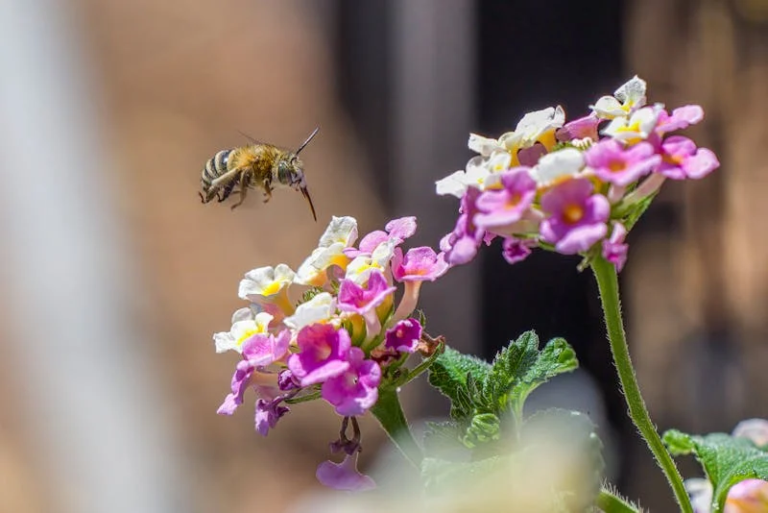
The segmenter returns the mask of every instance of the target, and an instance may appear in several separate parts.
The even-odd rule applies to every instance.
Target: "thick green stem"
[[[600,491],[596,502],[596,506],[605,513],[638,513],[639,509],[612,491],[604,487]]]
[[[658,463],[664,472],[668,481],[674,492],[677,501],[683,513],[694,513],[684,486],[682,478],[675,464],[663,443],[651,420],[640,391],[626,341],[621,312],[617,273],[613,265],[600,256],[594,259],[591,265],[598,283],[610,346],[631,419],[642,435]]]
[[[371,411],[395,445],[401,452],[417,469],[420,468],[423,457],[422,452],[420,448],[413,437],[402,409],[395,389],[383,389],[379,391],[379,397],[377,402]]]

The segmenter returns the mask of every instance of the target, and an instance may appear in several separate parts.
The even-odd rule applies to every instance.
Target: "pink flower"
[[[711,150],[704,148],[697,148],[693,141],[683,136],[670,136],[661,143],[662,162],[656,171],[668,178],[679,180],[688,178],[693,179],[700,179],[719,167],[720,163],[715,155]]]
[[[445,236],[440,242],[440,248],[445,254],[445,259],[448,264],[453,265],[466,264],[474,258],[485,235],[485,230],[477,226],[474,222],[475,215],[479,212],[476,206],[476,201],[481,192],[477,188],[469,187],[461,200],[460,213],[453,232]]]
[[[385,227],[385,231],[377,230],[366,235],[359,243],[359,249],[352,247],[344,249],[344,254],[351,258],[362,255],[366,256],[370,256],[379,245],[388,241],[393,241],[396,246],[401,244],[415,233],[417,225],[415,216],[407,216],[390,221]]]
[[[411,353],[415,351],[421,337],[422,327],[416,319],[408,318],[397,323],[386,332],[385,345],[388,348],[400,352],[406,352]]]
[[[275,427],[279,419],[284,415],[290,411],[288,407],[280,405],[284,397],[280,397],[274,400],[270,401],[261,398],[257,400],[256,404],[255,423],[256,431],[263,436],[267,436],[270,429]]]
[[[626,228],[620,222],[614,222],[613,230],[610,238],[603,241],[602,246],[602,255],[608,262],[613,263],[616,268],[617,272],[621,272],[626,261],[628,249],[628,245],[624,243],[627,232]]]
[[[524,260],[532,253],[531,247],[535,244],[533,241],[519,239],[512,237],[506,237],[503,242],[502,247],[502,255],[509,264],[514,264]]]
[[[232,415],[237,408],[242,404],[245,392],[251,384],[254,371],[259,367],[267,366],[283,357],[287,352],[290,341],[290,330],[283,330],[277,337],[266,334],[256,334],[243,343],[243,360],[239,361],[231,381],[231,392],[216,412],[223,415]]]
[[[725,502],[724,513],[763,513],[768,511],[768,482],[758,479],[748,479],[740,482],[730,488]]]
[[[392,262],[393,275],[396,280],[401,282],[416,281],[433,281],[444,274],[448,269],[448,264],[445,262],[443,254],[436,254],[432,248],[428,247],[419,247],[417,248],[412,248],[403,256],[401,248],[396,248]]]
[[[732,436],[737,437],[746,438],[750,440],[759,447],[763,447],[768,446],[768,420],[756,418],[740,421],[732,432]]]
[[[288,367],[302,386],[307,386],[325,381],[330,378],[341,375],[350,367],[347,357],[351,346],[351,341],[348,332],[343,328],[336,330],[331,324],[312,324],[301,329],[297,337],[297,342],[300,352],[290,356],[288,360]]]
[[[407,239],[414,235],[417,225],[415,216],[407,216],[390,221],[385,227],[385,229],[398,246]]]
[[[590,181],[583,179],[571,179],[556,186],[542,196],[541,205],[544,211],[551,215],[541,223],[540,231],[544,241],[555,245],[555,249],[562,254],[573,254],[587,250],[595,243],[606,236],[607,229],[606,224],[610,211],[610,205],[607,199],[599,194],[592,194],[593,187]]]
[[[396,290],[396,287],[389,287],[385,277],[381,271],[373,269],[364,288],[351,280],[344,279],[341,283],[338,295],[338,308],[343,311],[348,312],[354,312],[363,315],[370,311],[382,303],[386,297]]]
[[[655,129],[656,133],[659,135],[686,128],[699,122],[704,118],[704,110],[698,105],[687,105],[674,110],[670,116],[665,109],[661,111]]]
[[[529,147],[520,149],[517,154],[519,163],[523,166],[532,167],[536,165],[541,157],[542,156],[548,153],[547,148],[541,142],[537,142]]]
[[[333,489],[345,491],[365,491],[377,488],[373,479],[368,476],[361,474],[357,469],[358,452],[356,451],[352,454],[346,455],[342,463],[338,464],[331,461],[325,461],[319,465],[316,472],[316,476],[319,482],[325,486]]]
[[[377,363],[371,360],[365,360],[365,353],[359,347],[352,347],[347,354],[347,368],[341,373],[327,379],[323,384],[321,393],[323,398],[335,407],[336,412],[343,416],[354,416],[361,415],[375,404],[378,398],[378,386],[381,380],[381,369]]]
[[[601,180],[621,186],[626,186],[638,180],[651,172],[653,168],[661,162],[661,157],[655,154],[653,146],[645,141],[627,148],[619,141],[612,139],[606,139],[596,144],[586,151],[585,156],[586,164],[594,170],[596,174]]]
[[[594,141],[598,139],[597,127],[601,120],[593,113],[565,124],[562,128],[558,129],[556,133],[556,137],[558,141],[565,142],[571,141],[575,139],[581,139],[588,138]]]
[[[477,209],[481,212],[475,216],[474,220],[478,227],[487,228],[505,226],[519,221],[530,207],[536,195],[536,181],[530,176],[528,167],[518,167],[504,173],[500,179],[504,189],[498,190],[487,190],[480,195],[477,200]]]

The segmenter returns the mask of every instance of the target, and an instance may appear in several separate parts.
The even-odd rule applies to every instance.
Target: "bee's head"
[[[277,162],[277,179],[281,184],[298,189],[299,187],[303,186],[304,182],[303,163],[296,154],[288,153]]]

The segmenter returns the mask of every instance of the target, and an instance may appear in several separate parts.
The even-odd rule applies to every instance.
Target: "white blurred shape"
[[[190,511],[179,502],[178,462],[163,411],[164,395],[144,351],[142,331],[131,311],[131,302],[136,296],[125,236],[110,199],[112,169],[99,132],[97,103],[90,88],[77,30],[68,18],[67,3],[50,0],[3,0],[0,4],[0,70],[0,230],[3,292],[10,310],[2,313],[13,335],[10,353],[21,384],[17,394],[28,420],[38,462],[48,472],[40,482],[41,490],[52,491],[56,511],[98,513]]]

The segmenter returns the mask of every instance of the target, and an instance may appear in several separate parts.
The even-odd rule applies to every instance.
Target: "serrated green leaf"
[[[431,496],[441,497],[449,504],[462,504],[476,509],[460,509],[462,511],[532,511],[535,505],[535,511],[585,511],[594,504],[602,481],[602,467],[601,444],[594,432],[594,426],[585,415],[561,410],[550,410],[535,415],[529,420],[519,441],[512,446],[501,442],[495,448],[491,458],[456,461],[433,457],[425,458],[422,463],[422,477]],[[534,485],[534,492],[524,487]],[[477,449],[473,454],[474,459],[478,454]]]
[[[498,354],[495,359],[484,388],[486,402],[492,412],[500,413],[509,409],[518,416],[521,414],[523,405],[528,395],[539,386],[558,374],[572,371],[579,366],[574,351],[564,339],[552,339],[540,352],[538,348],[538,337],[531,331],[525,333]]]
[[[689,435],[676,430],[671,430],[664,433],[663,440],[674,456],[693,454],[702,466],[707,476],[714,488],[712,509],[713,513],[718,513],[722,511],[728,492],[732,486],[746,479],[757,479],[768,480],[768,454],[757,447],[748,439],[735,437],[722,433],[715,433],[704,436]]]
[[[499,440],[501,433],[501,422],[498,416],[492,413],[481,413],[473,416],[461,439],[462,443],[469,448],[473,448],[480,444]]]
[[[463,354],[453,349],[446,347],[444,352],[436,358],[429,370],[429,380],[430,384],[451,400],[451,417],[458,420],[465,419],[473,414],[477,400],[476,395],[478,391],[478,383],[483,383],[491,367],[487,362],[472,356]]]
[[[448,451],[461,450],[466,448],[459,440],[464,430],[454,421],[446,421],[440,422],[426,421],[426,429],[423,439],[423,445],[426,453],[432,455]]]

